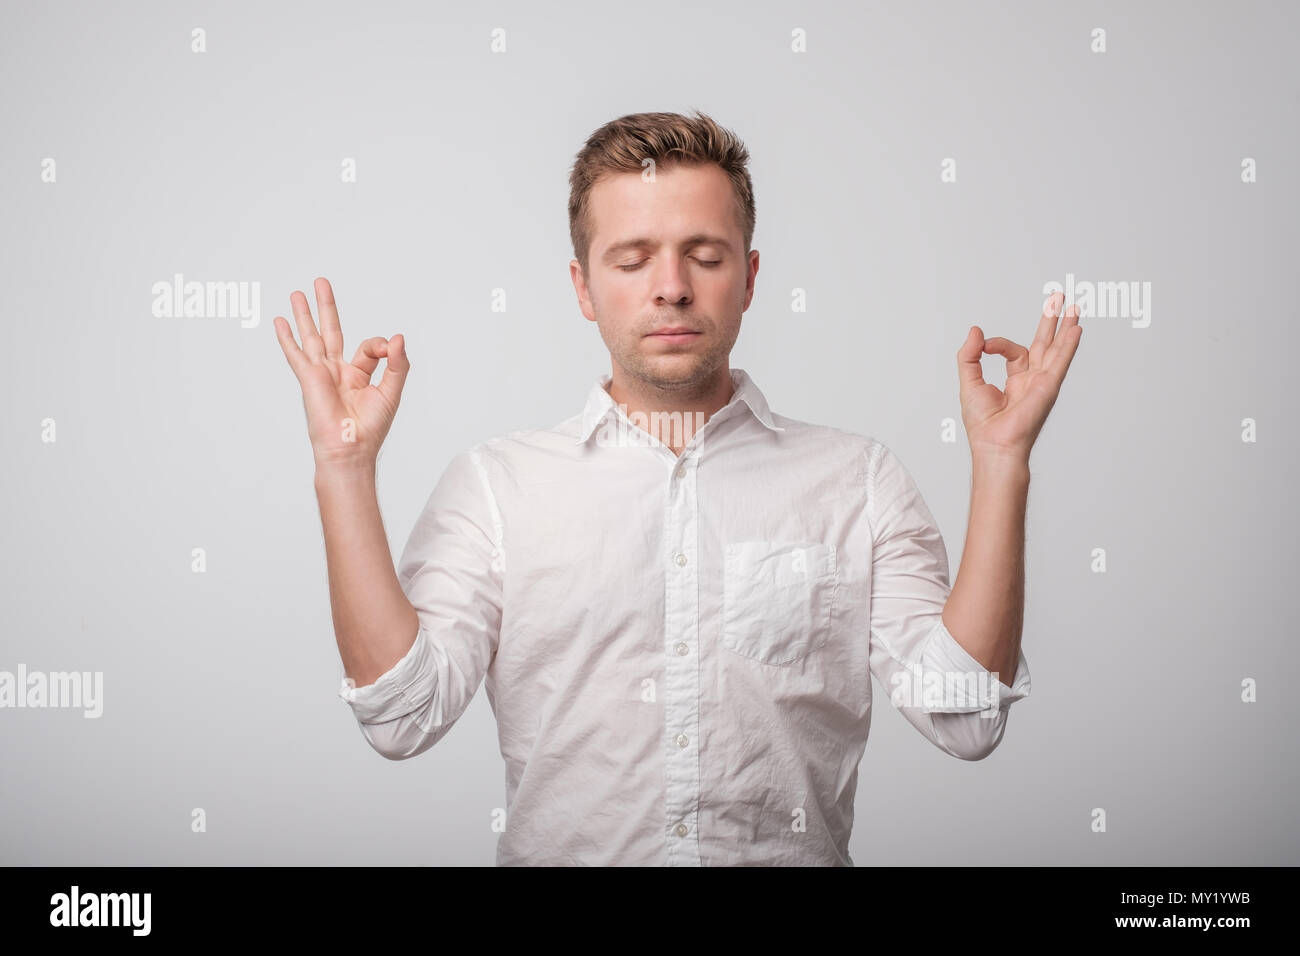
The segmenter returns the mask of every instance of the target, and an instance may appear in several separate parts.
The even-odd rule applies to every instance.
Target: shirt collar
[[[776,432],[785,431],[782,427],[776,425],[765,397],[743,368],[731,368],[730,373],[733,385],[733,395],[726,405],[712,416],[711,420],[726,413],[731,414],[728,410],[741,404],[746,405],[757,420],[770,430]],[[580,444],[587,441],[606,416],[615,410],[615,404],[608,390],[613,375],[603,374],[591,385],[581,418],[579,432],[574,444]]]

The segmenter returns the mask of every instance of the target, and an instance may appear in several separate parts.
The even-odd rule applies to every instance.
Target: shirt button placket
[[[664,542],[667,552],[665,606],[665,693],[667,806],[667,865],[700,865],[697,821],[700,792],[700,773],[698,743],[699,698],[700,682],[698,655],[690,655],[691,647],[698,647],[698,576],[697,545],[698,519],[695,460],[682,458],[671,470],[665,502]]]

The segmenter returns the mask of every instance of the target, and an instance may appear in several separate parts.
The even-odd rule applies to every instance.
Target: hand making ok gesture
[[[1034,339],[1028,348],[1003,337],[985,339],[979,326],[972,326],[965,342],[957,352],[963,420],[973,455],[984,453],[1028,459],[1030,451],[1055,401],[1082,335],[1077,305],[1067,309],[1058,331],[1057,313],[1064,301],[1064,294],[1052,293],[1045,304]],[[1003,391],[983,380],[980,360],[983,353],[1000,354],[1007,360],[1007,375]]]
[[[315,279],[315,292],[320,321],[320,333],[316,329],[305,294],[296,290],[289,296],[303,345],[300,349],[285,318],[277,315],[273,320],[279,343],[300,384],[308,421],[309,435],[317,465],[354,464],[373,464],[397,411],[403,384],[410,367],[404,348],[404,337],[397,333],[391,338],[375,337],[362,341],[350,365],[345,359],[339,316],[330,283],[324,278]],[[388,359],[378,386],[369,383],[380,359]]]

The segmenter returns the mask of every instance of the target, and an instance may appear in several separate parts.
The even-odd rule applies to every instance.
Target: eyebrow
[[[622,253],[630,250],[650,248],[657,244],[655,240],[647,237],[637,237],[619,241],[610,246],[602,257],[603,261],[608,261]],[[722,237],[704,233],[697,233],[686,238],[682,244],[687,249],[698,245],[709,244],[718,245],[727,250],[731,250],[731,243],[726,239]]]

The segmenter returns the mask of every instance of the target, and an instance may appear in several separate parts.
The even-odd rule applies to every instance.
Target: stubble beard
[[[706,342],[704,351],[699,351],[700,345],[693,343],[677,351],[670,351],[651,357],[642,350],[646,347],[643,337],[631,341],[618,357],[620,365],[640,390],[678,396],[706,391],[718,368],[724,364],[729,354],[722,343],[705,331]]]

